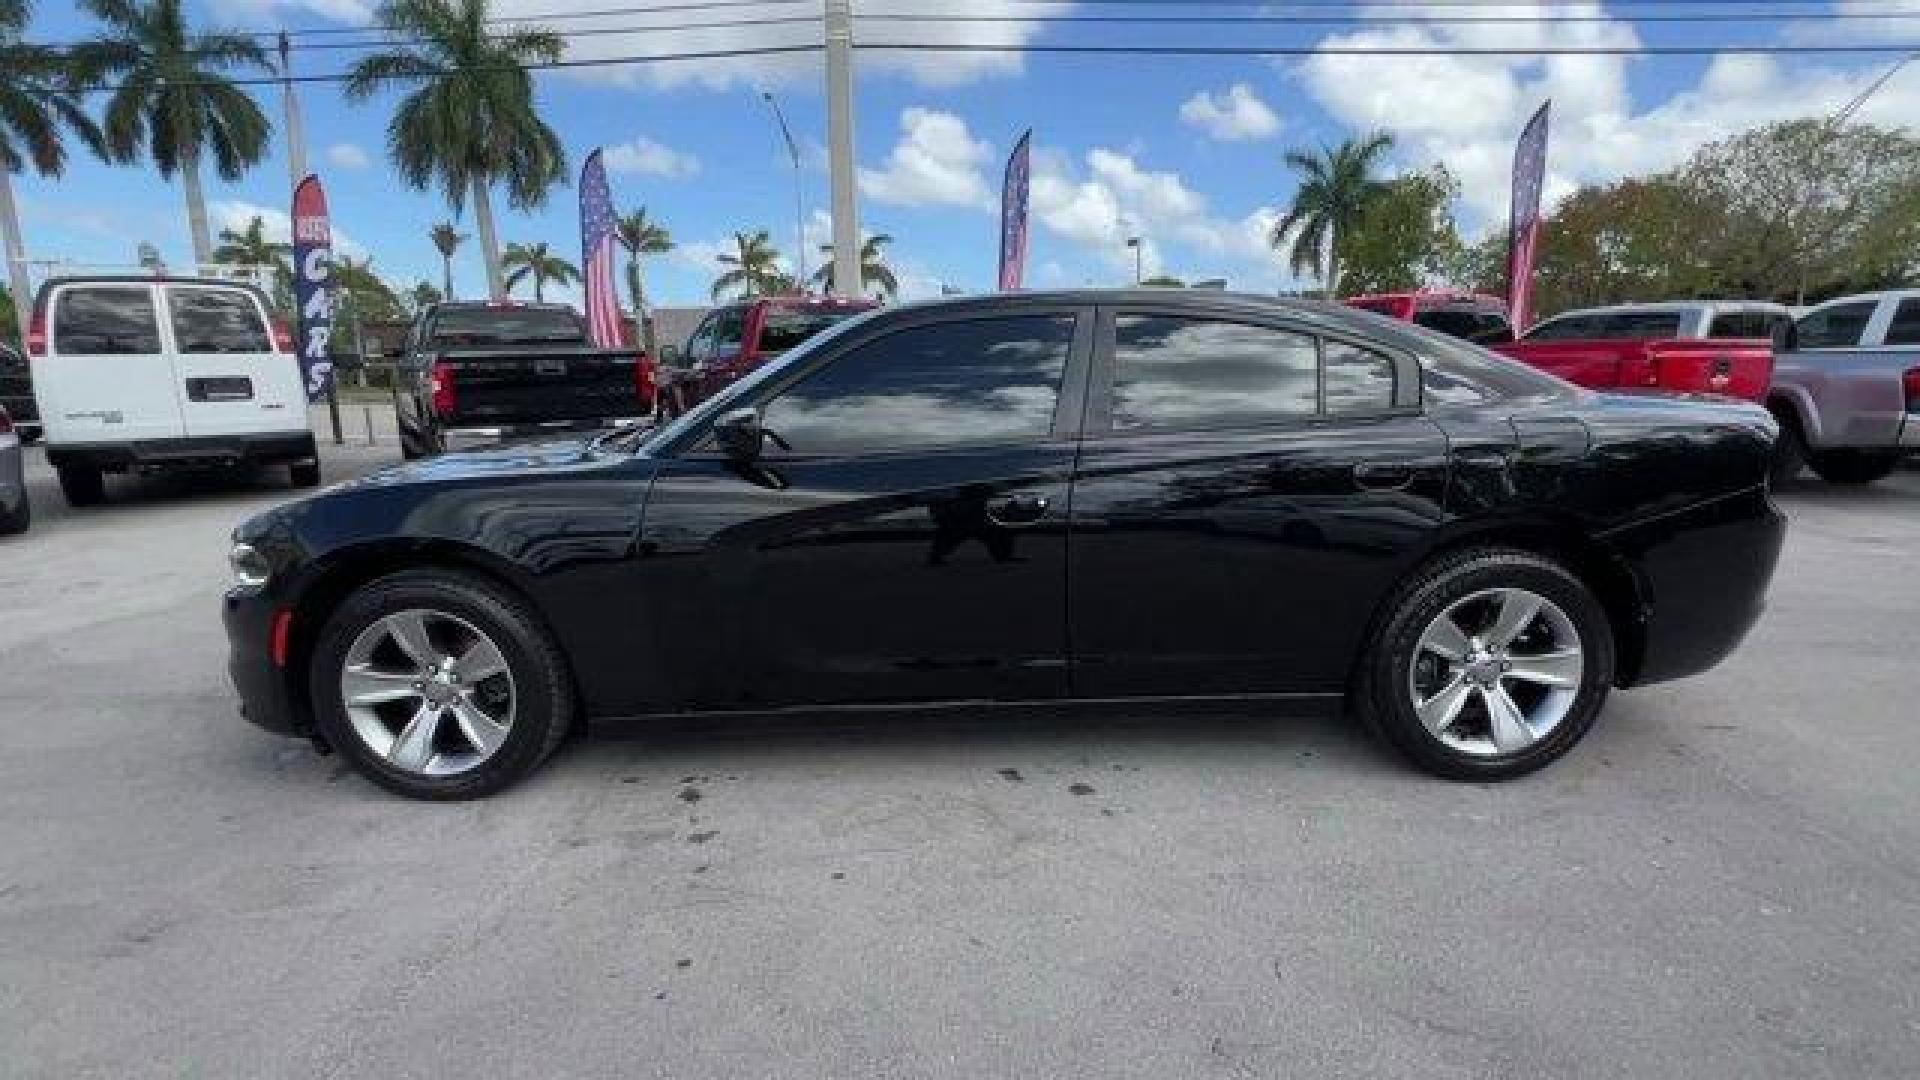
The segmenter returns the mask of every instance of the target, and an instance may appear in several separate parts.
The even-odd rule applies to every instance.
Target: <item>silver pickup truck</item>
[[[1836,484],[1868,484],[1888,476],[1904,455],[1920,453],[1920,288],[1837,298],[1807,311],[1795,324],[1790,348],[1777,354],[1768,406],[1782,424],[1774,478],[1787,479],[1807,466],[1823,479]]]

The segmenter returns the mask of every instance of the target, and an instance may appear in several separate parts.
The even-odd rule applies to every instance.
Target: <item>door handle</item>
[[[1026,494],[1015,494],[988,504],[986,511],[988,518],[997,525],[1008,528],[1018,528],[1033,525],[1045,518],[1050,506],[1050,500],[1045,496]]]
[[[1354,466],[1352,473],[1356,486],[1364,490],[1379,491],[1393,491],[1402,490],[1410,486],[1414,478],[1415,470],[1409,463],[1363,463]]]

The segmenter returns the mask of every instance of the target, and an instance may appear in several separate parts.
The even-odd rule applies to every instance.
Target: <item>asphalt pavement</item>
[[[307,747],[248,728],[234,713],[217,613],[228,530],[242,516],[291,496],[281,478],[111,485],[109,506],[68,512],[36,450],[34,531],[0,545],[0,1074],[25,1077],[1245,1077],[1914,1077],[1920,1068],[1920,472],[1860,491],[1803,482],[1779,493],[1793,523],[1767,616],[1732,661],[1692,681],[1617,695],[1585,744],[1545,773],[1501,786],[1454,785],[1414,773],[1347,723],[1226,715],[862,717],[859,721],[650,725],[603,731],[568,746],[532,780],[487,802],[431,806],[392,798]],[[328,448],[329,480],[390,458],[391,445]]]

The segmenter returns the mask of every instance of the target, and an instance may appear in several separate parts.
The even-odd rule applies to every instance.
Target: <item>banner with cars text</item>
[[[999,289],[1005,292],[1021,288],[1028,245],[1028,223],[1031,128],[1021,137],[1010,155],[1004,176],[1001,215],[1001,237],[998,282]]]
[[[295,188],[292,207],[292,238],[294,269],[294,299],[296,306],[296,347],[309,402],[326,398],[333,379],[333,365],[329,354],[333,309],[333,269],[330,225],[324,192],[317,177],[310,174]]]
[[[1516,334],[1523,333],[1531,326],[1534,272],[1540,228],[1540,208],[1548,144],[1550,100],[1542,104],[1523,130],[1516,147],[1513,169],[1508,265],[1509,279],[1508,311],[1510,325]]]

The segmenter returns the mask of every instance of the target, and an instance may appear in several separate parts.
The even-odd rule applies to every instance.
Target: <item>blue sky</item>
[[[1670,165],[1702,143],[1778,117],[1829,114],[1890,64],[1894,57],[1385,57],[1201,58],[860,52],[856,58],[861,227],[894,235],[893,260],[909,295],[991,287],[996,249],[995,199],[1005,154],[1024,127],[1035,128],[1034,228],[1027,279],[1032,286],[1124,283],[1134,271],[1125,236],[1145,235],[1147,272],[1228,277],[1236,288],[1271,290],[1290,281],[1260,239],[1294,187],[1280,154],[1377,126],[1396,134],[1395,170],[1445,161],[1464,182],[1460,218],[1472,233],[1499,221],[1514,134],[1545,96],[1556,102],[1548,198],[1580,184]],[[703,302],[716,271],[710,259],[736,229],[766,228],[789,257],[794,249],[794,177],[758,89],[776,92],[803,147],[809,265],[827,231],[823,96],[817,57],[792,56],[542,73],[538,98],[577,166],[593,146],[608,147],[612,187],[623,210],[644,204],[681,246],[648,264],[657,303]],[[1250,28],[861,24],[862,40],[1251,43],[1311,47],[1465,45],[1916,41],[1920,20],[1676,25],[1633,21],[1649,5],[1553,4],[1554,12],[1591,15],[1601,21],[1556,25],[1443,23],[1427,16],[1524,14],[1540,6],[1359,9],[1390,20],[1371,25]],[[384,130],[391,100],[349,106],[331,85],[301,87],[311,165],[327,182],[337,230],[397,286],[440,277],[426,229],[449,214],[439,193],[406,190],[385,164]],[[17,183],[30,257],[126,265],[143,239],[176,263],[190,262],[180,191],[144,166],[115,169],[82,159],[57,183],[25,175]],[[353,26],[371,18],[363,0],[189,0],[198,23],[252,29]],[[817,41],[817,25],[576,37],[572,56]],[[207,177],[216,228],[262,212],[281,225],[289,184],[279,136],[269,159],[237,185]],[[497,204],[503,240],[542,241],[577,252],[574,188],[565,187],[530,216]],[[1894,125],[1920,114],[1920,64],[1877,93],[1862,117]],[[1078,14],[1259,14],[1255,5],[1187,4],[1080,6]],[[31,36],[70,41],[91,29],[73,10],[42,2]],[[974,14],[1076,14],[1074,6],[988,0],[936,9]],[[818,11],[809,4],[647,17],[651,25]],[[605,0],[499,0],[501,15],[605,9]],[[304,73],[340,70],[351,52],[300,51],[294,63]],[[482,282],[472,244],[456,263],[456,287],[470,296]],[[855,0],[862,13],[928,11],[909,0]],[[554,28],[632,27],[630,17],[562,20]],[[1889,11],[1888,0],[1825,7]],[[278,90],[259,96],[278,121]]]

